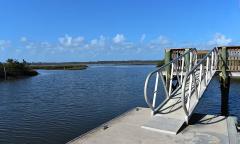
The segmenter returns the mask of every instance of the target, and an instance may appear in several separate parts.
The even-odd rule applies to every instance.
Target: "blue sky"
[[[4,61],[8,58],[23,59],[32,62],[40,62],[86,61],[107,60],[154,60],[163,58],[164,52],[164,48],[179,47],[195,47],[203,49],[208,49],[216,45],[240,45],[240,39],[239,35],[240,29],[240,0],[200,0],[196,1],[188,0],[108,0],[23,0],[0,0],[0,61]]]

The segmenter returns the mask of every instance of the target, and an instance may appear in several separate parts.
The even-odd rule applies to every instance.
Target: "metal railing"
[[[210,52],[206,55],[185,75],[182,86],[182,106],[184,110],[185,114],[185,120],[187,124],[188,122],[188,121],[193,112],[194,109],[198,103],[199,98],[200,99],[206,88],[216,71],[218,66],[218,50],[219,49],[215,48],[213,50],[209,51]]]
[[[197,51],[194,47],[193,49],[189,49],[188,51],[181,55],[176,58],[167,64],[166,64],[162,66],[158,69],[152,72],[147,76],[144,87],[144,97],[147,104],[152,110],[154,115],[161,107],[162,107],[165,102],[169,99],[182,87],[183,81],[185,76],[184,75],[194,67],[197,63]],[[165,95],[164,101],[158,105],[156,103],[159,84],[161,82],[162,82]],[[148,95],[148,91],[149,83],[150,78],[156,76],[155,78],[155,82],[152,101],[150,99]],[[175,81],[175,84],[172,82]]]

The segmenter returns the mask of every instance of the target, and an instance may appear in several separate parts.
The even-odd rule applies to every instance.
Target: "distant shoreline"
[[[51,65],[53,64],[49,65],[51,64],[46,64],[42,65],[30,65],[31,68],[37,70],[37,69],[50,70],[83,70],[87,68],[88,67],[87,65],[71,64],[68,65],[64,64],[59,64]]]
[[[70,66],[85,66],[94,64],[98,64],[100,65],[104,64],[119,65],[162,65],[164,61],[162,60],[147,60],[149,61],[141,60],[132,60],[128,61],[98,61],[82,62],[37,62],[37,63],[35,62],[30,64],[31,68],[32,66],[33,68],[39,66],[37,67],[46,66],[55,66],[59,67]]]

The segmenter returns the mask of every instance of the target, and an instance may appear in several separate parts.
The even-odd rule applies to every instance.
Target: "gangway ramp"
[[[196,49],[191,49],[157,70],[149,74],[146,80],[144,90],[144,96],[146,101],[148,105],[152,110],[152,119],[143,125],[142,124],[142,128],[160,132],[176,134],[184,123],[188,124],[190,118],[199,101],[202,96],[215,73],[217,68],[218,58],[218,52],[217,48],[214,48],[203,58],[200,60],[197,59],[197,53]],[[157,106],[157,99],[160,91],[158,90],[159,84],[162,84],[165,92],[163,95],[161,92],[160,96],[165,96],[164,101]],[[149,87],[149,79],[155,76],[155,84],[154,89],[150,89],[154,92],[151,99],[148,95]]]

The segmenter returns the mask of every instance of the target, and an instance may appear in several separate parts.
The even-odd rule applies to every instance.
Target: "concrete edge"
[[[118,116],[117,116],[112,119],[111,119],[104,123],[98,126],[97,127],[90,130],[85,133],[84,133],[81,135],[73,139],[66,143],[67,144],[69,144],[88,135],[89,134],[91,134],[101,129],[105,129],[103,128],[109,124],[113,123],[118,120],[122,118],[130,113],[134,111],[137,111],[145,107],[136,107],[131,109],[123,113]]]
[[[143,126],[140,127],[147,130],[148,130],[157,132],[162,133],[174,135],[178,134],[173,132],[157,129]]]
[[[228,116],[227,119],[227,127],[229,140],[229,144],[239,144],[239,135],[237,127],[238,122],[237,121],[237,117],[233,116]]]
[[[239,144],[240,144],[240,123],[238,118],[236,124],[237,129],[238,143]]]

